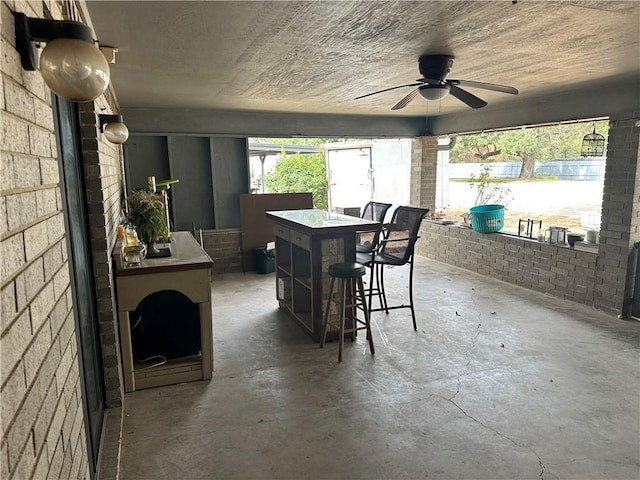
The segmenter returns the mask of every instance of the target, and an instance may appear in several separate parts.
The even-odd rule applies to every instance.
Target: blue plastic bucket
[[[481,233],[491,233],[496,232],[502,229],[504,225],[504,205],[492,204],[488,205],[481,205],[470,208],[470,215],[471,225],[474,230]]]

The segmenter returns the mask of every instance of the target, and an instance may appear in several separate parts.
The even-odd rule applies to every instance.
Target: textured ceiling
[[[354,101],[357,95],[414,81],[420,76],[416,59],[425,53],[444,53],[456,56],[449,78],[514,85],[521,93],[517,96],[477,89],[467,89],[495,106],[600,82],[636,75],[640,72],[640,1],[545,1],[537,0],[451,1],[390,2],[314,1],[293,2],[221,1],[178,2],[174,1],[90,1],[86,3],[99,42],[119,48],[116,64],[112,66],[112,81],[121,107],[174,108],[343,114],[419,116],[463,111],[469,108],[451,95],[439,102],[428,102],[419,96],[405,109],[393,112],[389,109],[411,89],[400,89]]]

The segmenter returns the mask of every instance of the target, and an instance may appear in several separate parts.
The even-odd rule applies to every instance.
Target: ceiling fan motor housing
[[[454,57],[449,55],[424,55],[419,58],[419,70],[423,78],[439,80],[444,80],[450,72],[453,64]]]

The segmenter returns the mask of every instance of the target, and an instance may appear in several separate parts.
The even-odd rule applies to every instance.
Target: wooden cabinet
[[[318,209],[267,212],[267,216],[274,222],[274,231],[276,235],[276,296],[281,308],[288,312],[317,342],[320,338],[330,279],[328,271],[329,264],[355,261],[355,232],[376,230],[381,227],[380,223],[319,210]],[[336,315],[336,311],[329,314]]]
[[[213,366],[212,310],[210,284],[212,260],[188,232],[174,232],[170,243],[171,257],[145,259],[138,266],[124,266],[118,241],[114,255],[116,278],[118,316],[125,388],[126,392],[189,381],[212,379]],[[195,316],[197,340],[193,353],[177,358],[169,358],[165,361],[150,364],[141,362],[133,353],[136,347],[134,329],[147,314],[139,309],[144,302],[156,295],[170,295],[181,297],[189,306],[188,310]],[[187,312],[177,311],[174,318],[165,319],[162,323],[152,324],[146,328],[158,328],[159,324],[163,330],[154,332],[155,338],[167,338],[168,344],[176,341],[185,330],[186,322],[194,319],[186,318]]]

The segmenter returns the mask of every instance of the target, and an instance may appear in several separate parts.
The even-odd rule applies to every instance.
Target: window
[[[449,180],[440,205],[446,218],[457,221],[475,205],[492,203],[505,205],[505,225],[501,232],[518,234],[518,228],[528,220],[534,221],[532,235],[537,236],[540,220],[543,231],[552,226],[564,227],[572,231],[599,230],[600,214],[606,157],[580,157],[583,136],[595,131],[607,137],[608,120],[590,121],[459,136],[449,153],[449,162],[442,164]]]

